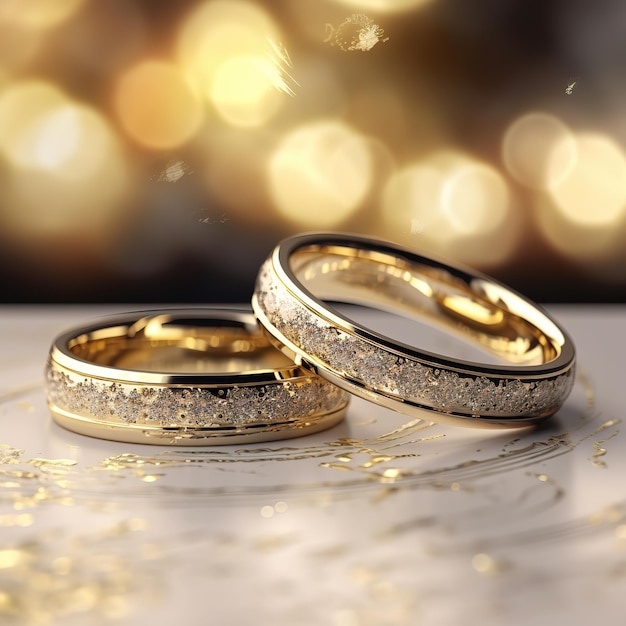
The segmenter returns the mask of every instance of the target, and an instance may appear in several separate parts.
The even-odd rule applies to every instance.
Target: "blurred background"
[[[621,0],[532,2],[515,0],[0,0],[0,290],[3,302],[233,302],[249,300],[258,266],[280,238],[303,231],[340,230],[385,238],[426,253],[470,264],[542,302],[626,301],[626,5]]]

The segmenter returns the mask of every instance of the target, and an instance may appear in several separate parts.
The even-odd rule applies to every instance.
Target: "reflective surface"
[[[626,462],[623,420],[621,356],[626,350],[623,328],[624,308],[552,308],[551,314],[570,331],[578,349],[580,368],[573,391],[560,412],[539,428],[513,432],[459,429],[408,418],[355,398],[344,422],[322,434],[276,443],[193,449],[123,444],[81,436],[56,426],[46,410],[41,372],[52,337],[62,329],[106,312],[102,309],[40,308],[4,308],[0,313],[0,527],[0,615],[3,623],[168,625],[184,616],[187,623],[206,623],[208,611],[216,623],[330,624],[335,625],[435,624],[453,626],[466,621],[513,626],[593,623],[617,624],[622,620],[626,516],[623,486]]]

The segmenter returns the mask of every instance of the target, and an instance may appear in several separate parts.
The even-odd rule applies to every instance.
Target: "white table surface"
[[[0,624],[185,624],[248,624],[362,626],[421,624],[443,626],[480,625],[626,624],[626,440],[623,432],[626,340],[626,307],[563,306],[550,309],[573,336],[578,352],[578,377],[572,394],[559,414],[536,431],[471,430],[418,422],[360,400],[352,401],[345,423],[318,435],[266,444],[197,448],[139,446],[92,439],[65,430],[53,423],[45,406],[42,371],[51,339],[68,326],[110,312],[142,307],[4,307],[0,311]]]

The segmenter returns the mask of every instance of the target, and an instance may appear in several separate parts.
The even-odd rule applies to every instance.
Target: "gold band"
[[[460,425],[520,427],[530,425],[556,413],[572,389],[575,369],[575,351],[571,339],[540,307],[488,276],[421,256],[394,244],[350,235],[316,234],[290,238],[280,243],[260,269],[252,304],[256,316],[285,355],[354,394],[400,412],[423,417],[427,409],[428,419]],[[361,325],[331,306],[329,302],[359,304],[434,323],[499,357],[505,364],[496,366],[445,357],[394,340]]]
[[[250,312],[209,308],[189,310],[165,310],[117,316],[61,334],[52,345],[46,367],[48,405],[56,422],[73,431],[102,438],[135,443],[190,445],[213,445],[274,440],[310,434],[331,427],[343,418],[348,402],[348,394],[289,360],[270,345]]]

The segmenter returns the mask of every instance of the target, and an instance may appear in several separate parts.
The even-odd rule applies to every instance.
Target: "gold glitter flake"
[[[4,465],[7,464],[18,464],[22,462],[21,457],[25,452],[25,450],[17,449],[7,444],[0,443],[0,464]]]
[[[160,478],[164,476],[164,474],[146,474],[148,475],[144,475],[140,476],[140,477],[143,482],[150,483],[156,482]]]
[[[372,467],[377,464],[382,463],[386,463],[394,459],[394,456],[384,455],[378,455],[374,454],[370,460],[362,464],[360,467],[366,469]]]
[[[332,463],[325,462],[320,464],[320,467],[334,469],[342,471],[351,471],[355,468],[350,467],[350,466],[333,463]]]
[[[27,463],[46,472],[54,472],[58,468],[64,468],[71,467],[77,464],[76,460],[64,459],[55,459],[35,458],[27,461]]]
[[[370,51],[377,43],[388,41],[389,37],[384,37],[384,30],[377,24],[364,14],[353,14],[336,28],[331,24],[326,24],[326,30],[327,36],[324,42],[329,42],[331,46],[337,45],[342,51]]]
[[[391,480],[393,480],[397,478],[401,475],[401,470],[397,468],[387,468],[389,469],[385,469],[382,473],[383,478]]]
[[[594,451],[591,457],[591,462],[594,467],[602,468],[606,468],[607,466],[606,462],[602,459],[607,453],[607,449],[602,445],[620,434],[620,430],[616,430],[606,437],[592,442],[592,446]],[[583,438],[583,441],[621,424],[622,420],[618,418],[614,418],[603,423],[590,434]]]
[[[46,502],[53,502],[66,506],[72,506],[74,502],[69,489],[70,481],[76,461],[68,459],[52,459],[40,458],[24,459],[25,451],[6,444],[0,444],[0,484],[3,490],[2,497],[4,501],[9,502],[15,511],[21,511],[39,506]],[[7,525],[28,526],[33,521],[24,515],[16,518],[13,524],[10,517],[2,517],[1,526]]]
[[[600,458],[605,456],[608,450],[604,447],[602,445],[619,434],[619,431],[617,431],[605,438],[592,442],[592,446],[595,451],[592,455],[591,460],[594,467],[602,468],[606,468],[607,466],[606,462]]]
[[[101,615],[102,619],[127,617],[130,611],[132,597],[133,604],[154,595],[160,585],[154,573],[154,569],[143,556],[134,525],[123,523],[86,535],[70,534],[55,530],[53,541],[49,532],[41,532],[30,537],[27,542],[0,548],[0,623],[39,624],[55,624],[72,618],[80,620],[72,623],[92,623],[94,614]]]

